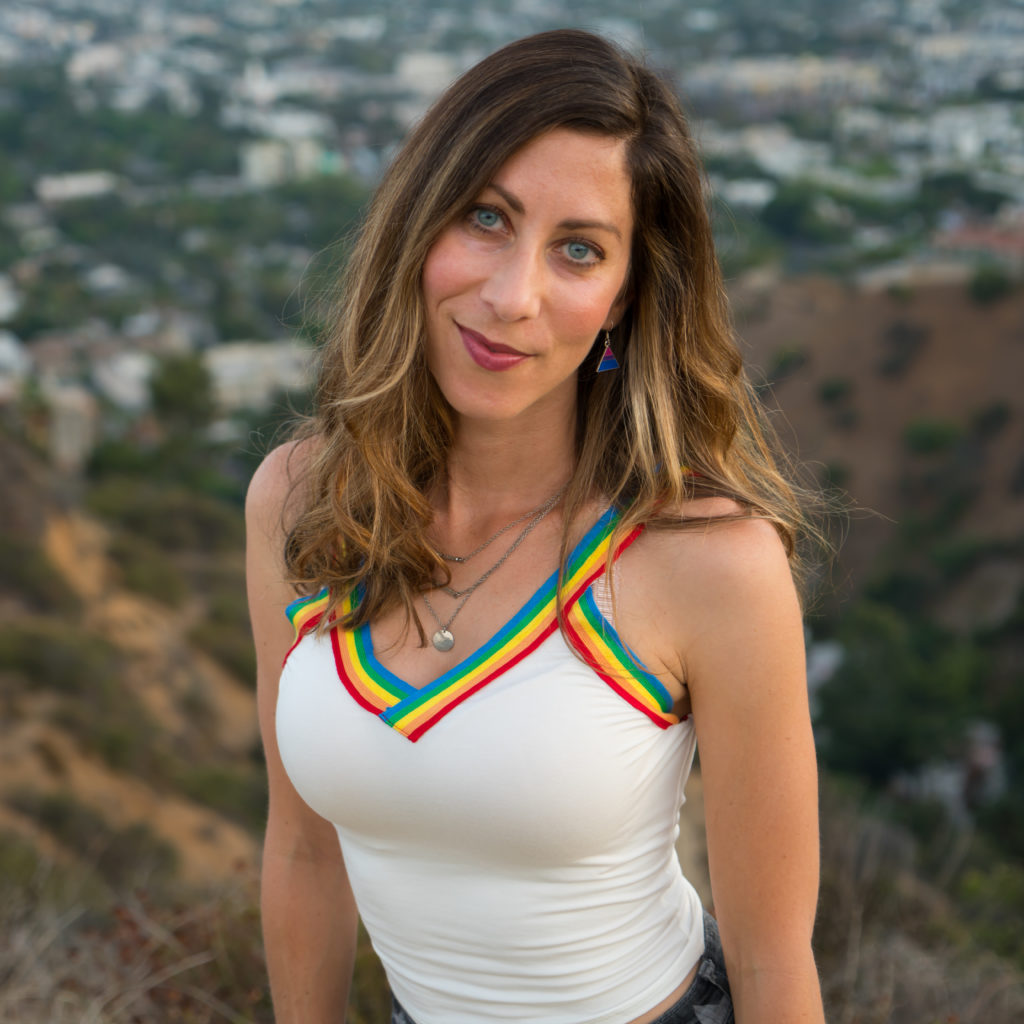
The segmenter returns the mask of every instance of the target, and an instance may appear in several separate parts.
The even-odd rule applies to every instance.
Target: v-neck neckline
[[[554,596],[559,575],[557,568],[535,591],[513,616],[472,652],[456,664],[420,686],[415,686],[385,667],[377,657],[370,623],[363,624],[356,632],[360,634],[360,657],[364,662],[407,694],[420,694],[437,688],[473,669],[488,653],[510,641],[523,626]],[[570,580],[583,552],[601,543],[610,536],[619,517],[612,508],[608,508],[573,548],[568,557],[566,579]]]
[[[382,666],[374,652],[368,623],[353,630],[332,629],[331,641],[339,678],[357,702],[413,741],[469,696],[511,668],[542,644],[558,627],[557,602],[558,570],[550,575],[511,619],[467,657],[419,688]],[[575,601],[605,569],[609,544],[620,516],[610,507],[584,535],[569,556],[562,589],[564,605]],[[356,608],[360,595],[356,590],[343,600],[340,611],[344,615]]]

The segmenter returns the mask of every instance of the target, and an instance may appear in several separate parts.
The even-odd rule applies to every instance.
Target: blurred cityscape
[[[0,403],[13,402],[29,387],[50,408],[48,443],[59,466],[81,466],[104,428],[104,409],[138,425],[149,400],[148,380],[162,356],[196,352],[213,380],[222,414],[265,405],[277,390],[301,388],[308,363],[308,290],[344,253],[331,245],[350,228],[368,191],[405,130],[454,76],[489,51],[520,35],[572,23],[600,31],[647,55],[675,77],[692,113],[715,195],[723,262],[733,281],[750,271],[827,271],[871,289],[979,279],[978,287],[997,290],[1024,270],[1024,4],[1017,0],[793,0],[773,5],[737,0],[710,5],[612,0],[590,4],[585,19],[559,2],[410,4],[387,0],[7,0],[0,15]]]
[[[591,0],[438,0],[0,0],[0,624],[0,1020],[23,1024],[272,1022],[259,929],[256,871],[268,797],[253,695],[255,664],[245,594],[243,500],[251,471],[284,422],[308,407],[312,364],[332,287],[371,189],[409,127],[455,75],[512,38],[567,24],[598,31],[647,56],[677,82],[707,165],[711,208],[741,345],[768,414],[806,470],[810,491],[853,511],[822,519],[846,535],[831,568],[818,558],[807,597],[808,681],[822,776],[822,899],[814,944],[829,1018],[857,1024],[1015,1024],[1024,1019],[1024,86],[1024,0]],[[390,995],[366,936],[361,936],[349,1022],[373,1024],[389,1014]],[[678,849],[689,877],[708,890],[699,772],[689,780]]]

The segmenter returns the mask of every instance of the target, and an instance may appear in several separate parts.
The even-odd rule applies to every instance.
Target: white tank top
[[[696,892],[682,875],[674,851],[683,789],[696,745],[691,719],[676,722],[667,690],[624,649],[595,599],[615,518],[609,511],[572,552],[564,592],[568,645],[554,619],[555,575],[494,639],[434,683],[413,689],[374,659],[369,628],[320,637],[310,632],[324,604],[324,593],[298,601],[288,610],[299,636],[283,668],[277,708],[277,736],[284,765],[296,789],[315,811],[335,824],[361,916],[398,999],[418,1024],[480,1024],[484,1021],[528,1021],[537,1024],[625,1024],[673,993],[703,953],[702,908]]]

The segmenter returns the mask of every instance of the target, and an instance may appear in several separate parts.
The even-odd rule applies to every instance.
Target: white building
[[[224,412],[267,407],[275,395],[283,391],[298,391],[310,385],[312,377],[313,350],[299,341],[285,341],[273,343],[239,341],[222,344],[207,350],[203,355],[204,364],[213,381],[218,404]]]
[[[56,203],[101,197],[115,192],[121,182],[118,176],[108,171],[97,170],[55,175],[42,175],[35,183],[36,196],[45,203]]]

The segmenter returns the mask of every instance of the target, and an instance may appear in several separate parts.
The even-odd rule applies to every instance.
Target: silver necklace
[[[467,588],[460,590],[446,586],[441,588],[446,594],[461,599],[447,621],[443,621],[431,604],[426,594],[422,595],[425,606],[438,626],[431,639],[431,643],[436,650],[443,653],[451,650],[456,640],[450,628],[470,597],[495,571],[502,566],[533,530],[553,509],[565,490],[564,485],[559,491],[531,513],[531,520],[497,561]],[[526,517],[520,517],[513,525]],[[473,557],[474,552],[464,558]],[[505,532],[506,526],[499,534]]]
[[[461,564],[467,562],[481,552],[501,536],[518,524],[539,515],[546,514],[558,501],[566,489],[567,483],[558,492],[534,509],[525,513],[503,526],[468,554],[461,556],[438,552],[442,559],[449,562]],[[445,590],[453,596],[459,596],[448,589]]]

